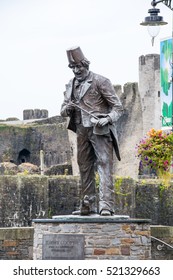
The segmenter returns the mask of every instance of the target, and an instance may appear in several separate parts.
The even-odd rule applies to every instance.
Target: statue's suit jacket
[[[123,111],[121,103],[109,79],[97,74],[90,72],[88,77],[83,84],[80,93],[79,100],[79,104],[81,108],[94,115],[100,115],[109,116],[111,120],[110,125],[109,123],[109,128],[113,142],[114,149],[117,157],[120,161],[120,156],[118,142],[116,127],[116,122],[121,115]],[[65,117],[70,116],[67,128],[75,132],[76,132],[76,125],[74,119],[74,114],[70,112],[70,115],[66,109],[66,105],[72,100],[73,94],[72,96],[74,80],[73,78],[66,86],[66,90],[64,94],[64,101],[61,108],[61,115]],[[90,120],[91,118],[87,113],[81,110],[82,123],[84,127],[92,127],[93,125]]]

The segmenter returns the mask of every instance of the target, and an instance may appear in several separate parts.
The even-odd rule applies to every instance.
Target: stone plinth
[[[117,216],[103,217],[98,215],[84,216],[75,216],[70,215],[66,216],[56,216],[51,219],[37,219],[33,220],[34,234],[34,238],[33,259],[38,260],[43,259],[43,242],[44,236],[56,235],[57,239],[59,234],[64,236],[71,235],[72,237],[82,235],[84,239],[83,245],[84,255],[84,259],[107,259],[114,260],[112,259],[121,260],[146,260],[151,259],[151,250],[150,227],[150,220],[144,219],[131,219],[127,216]],[[53,236],[51,240],[54,240]]]

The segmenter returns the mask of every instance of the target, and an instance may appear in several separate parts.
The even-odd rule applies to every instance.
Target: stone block
[[[123,255],[130,256],[130,246],[121,246],[121,254]]]
[[[17,246],[17,241],[11,240],[4,240],[3,245],[5,247],[13,247]]]
[[[108,255],[120,255],[120,249],[118,248],[109,248],[108,250],[107,248],[105,254]]]
[[[101,249],[97,248],[98,249],[94,249],[94,251],[93,255],[105,255],[106,251],[105,249]]]

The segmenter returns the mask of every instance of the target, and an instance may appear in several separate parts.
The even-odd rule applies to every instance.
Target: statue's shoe
[[[103,216],[110,216],[114,214],[110,211],[105,209],[104,209],[102,211],[101,209],[100,215]]]
[[[98,213],[94,211],[82,210],[83,211],[79,210],[75,210],[77,211],[73,211],[72,214],[73,215],[80,215],[84,216],[89,215],[94,215]]]
[[[89,215],[90,213],[90,211],[86,209],[82,209],[82,210],[73,211],[72,214],[73,215]]]

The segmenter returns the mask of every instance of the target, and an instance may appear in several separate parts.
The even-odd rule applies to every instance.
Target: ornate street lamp
[[[151,2],[151,4],[153,8],[149,9],[148,12],[151,15],[146,17],[145,17],[144,21],[141,23],[140,24],[148,27],[148,32],[149,34],[152,38],[152,47],[154,44],[154,40],[155,38],[158,34],[160,30],[160,26],[165,25],[168,23],[163,20],[163,17],[158,15],[160,13],[160,9],[158,9],[157,10],[156,5],[161,2],[167,2],[165,1],[155,1],[155,0]]]
[[[150,35],[152,38],[152,45],[154,44],[154,40],[157,35],[158,35],[160,28],[160,26],[165,25],[168,23],[164,21],[162,16],[159,16],[158,13],[160,13],[160,10],[156,8],[157,4],[162,3],[166,6],[171,10],[173,11],[173,1],[171,0],[157,0],[159,1],[154,0],[151,2],[152,8],[148,10],[148,14],[149,12],[150,16],[146,17],[142,23],[140,23],[141,25],[146,26],[148,27],[148,31]],[[172,53],[171,70],[172,70],[171,77],[172,91],[172,133],[173,131],[173,26],[172,27]],[[173,24],[173,20],[172,19],[172,24]],[[172,15],[173,17],[173,12]]]

